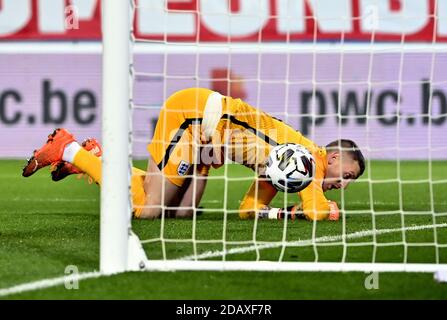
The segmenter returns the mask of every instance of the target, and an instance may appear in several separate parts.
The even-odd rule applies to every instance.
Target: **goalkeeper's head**
[[[349,185],[349,183],[361,176],[365,169],[365,158],[357,145],[354,141],[346,139],[339,139],[326,145],[327,169],[325,177],[322,185],[323,191],[345,188]]]

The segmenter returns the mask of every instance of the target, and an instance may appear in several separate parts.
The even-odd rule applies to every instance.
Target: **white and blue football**
[[[275,188],[280,191],[290,193],[299,192],[308,186],[312,181],[314,177],[316,164],[313,156],[303,145],[288,143],[278,145],[272,148],[267,161],[265,174]]]

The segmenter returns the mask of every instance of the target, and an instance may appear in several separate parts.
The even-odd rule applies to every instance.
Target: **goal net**
[[[200,1],[130,0],[130,39],[127,33],[114,34],[110,44],[130,41],[131,55],[124,53],[105,68],[117,68],[125,63],[126,79],[120,80],[125,89],[129,86],[129,102],[115,108],[131,108],[119,113],[105,102],[104,113],[119,118],[107,128],[122,136],[117,138],[104,131],[105,159],[105,163],[120,152],[113,139],[119,139],[125,154],[113,169],[105,170],[102,194],[103,234],[110,224],[110,211],[126,209],[129,214],[114,213],[121,240],[116,239],[116,231],[107,231],[121,247],[121,258],[134,251],[127,244],[130,215],[129,195],[130,165],[146,170],[148,156],[147,145],[151,142],[160,111],[167,98],[178,90],[193,87],[207,88],[243,101],[285,122],[322,147],[339,138],[355,140],[367,159],[365,173],[346,189],[327,191],[324,196],[338,204],[341,213],[339,221],[239,219],[239,205],[257,174],[241,165],[228,161],[222,168],[210,170],[205,193],[190,219],[169,219],[167,211],[180,209],[163,207],[161,217],[154,220],[132,219],[132,230],[140,238],[131,237],[132,244],[139,243],[146,253],[132,262],[147,270],[389,271],[437,272],[447,269],[447,172],[446,168],[447,150],[447,47],[441,40],[447,29],[447,1],[327,1],[323,0],[231,1]],[[301,202],[297,194],[278,193],[271,203],[271,207],[283,208]],[[108,190],[106,177],[122,171],[121,180],[127,182],[125,190],[111,177]],[[114,86],[104,89],[103,98],[114,104]],[[104,267],[122,259],[105,258]],[[113,48],[105,46],[104,56],[113,55]],[[116,22],[104,25],[104,32],[116,27]],[[198,179],[190,177],[194,195]],[[126,146],[129,135],[131,139],[131,150]],[[121,208],[113,201],[121,197]],[[165,186],[159,185],[161,192],[165,197]],[[117,252],[109,248],[109,257]]]

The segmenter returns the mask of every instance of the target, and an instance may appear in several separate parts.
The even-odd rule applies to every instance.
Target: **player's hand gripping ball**
[[[312,154],[304,147],[301,145],[288,143],[276,146],[270,150],[266,168],[265,174],[275,188],[280,191],[289,193],[293,193],[301,191],[309,185],[314,177],[316,164]]]

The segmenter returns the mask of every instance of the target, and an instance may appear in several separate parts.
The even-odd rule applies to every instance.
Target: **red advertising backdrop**
[[[447,42],[447,0],[302,0],[215,0],[211,1],[189,0],[137,0],[137,7],[135,13],[135,34],[137,38],[157,40],[180,41],[254,41],[294,41],[298,40],[311,41],[315,39],[325,41],[372,41],[437,42]],[[0,0],[0,40],[99,40],[101,36],[100,0]]]

